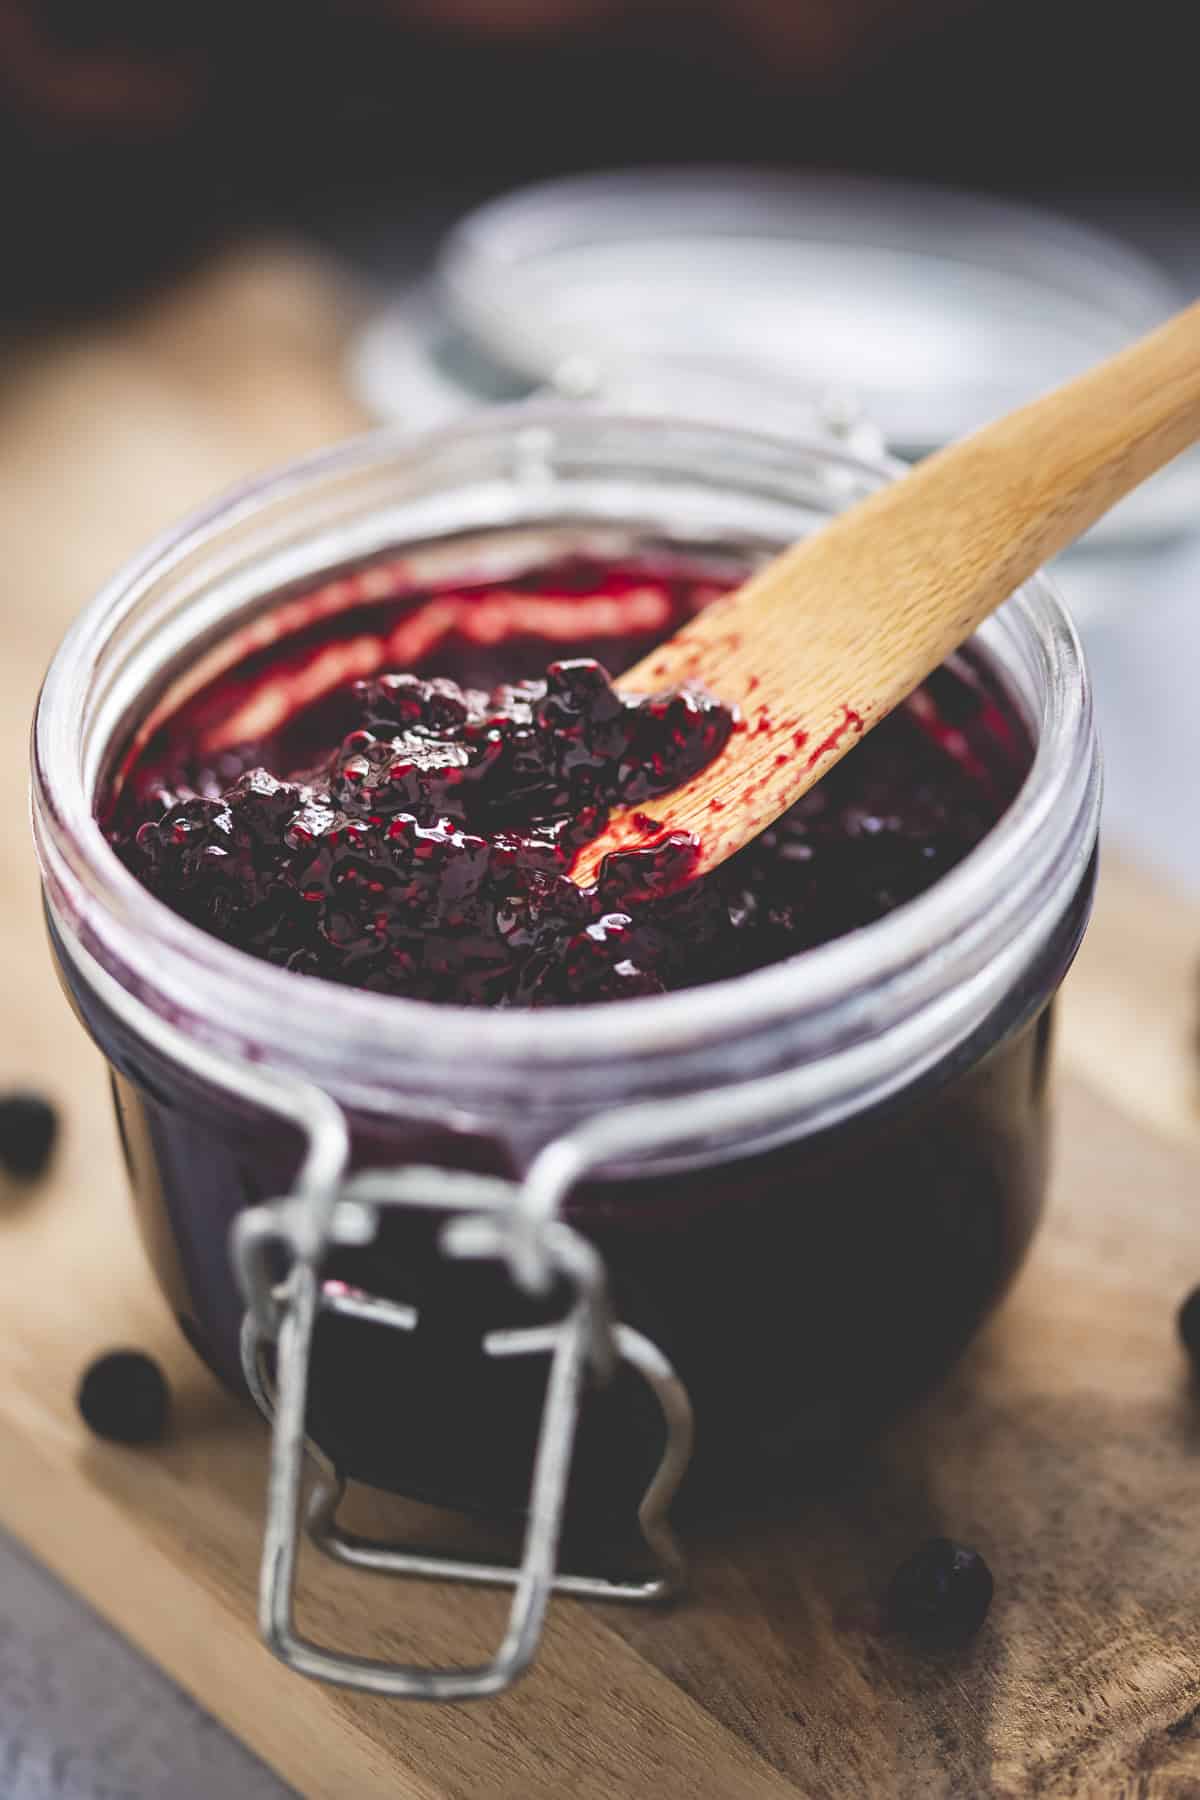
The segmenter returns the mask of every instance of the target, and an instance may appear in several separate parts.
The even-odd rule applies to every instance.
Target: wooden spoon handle
[[[1200,437],[1200,302],[1100,366],[936,454],[812,540],[788,552],[763,575],[779,570],[778,599],[783,607],[793,565],[806,583],[821,562],[855,609],[852,584],[857,567],[856,542],[869,563],[867,590],[878,595],[903,681],[909,678],[911,647],[928,639],[930,649],[920,653],[928,673],[1039,567],[1066,548],[1123,497]]]
[[[696,832],[702,845],[697,873],[715,865],[771,822],[964,641],[1016,588],[1152,473],[1200,437],[1200,306],[1199,302],[1106,362],[930,458],[781,555],[627,672],[619,683],[627,692],[647,692],[695,679],[743,710],[744,728],[710,767],[651,809],[664,827]],[[605,852],[638,843],[629,815],[617,815],[605,834],[580,854],[575,879],[591,880]]]

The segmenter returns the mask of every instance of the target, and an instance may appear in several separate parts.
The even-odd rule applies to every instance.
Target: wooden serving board
[[[180,1342],[150,1279],[126,1206],[101,1064],[66,1011],[50,972],[14,783],[0,847],[0,909],[8,1005],[0,1081],[42,1084],[61,1100],[67,1128],[51,1180],[26,1194],[0,1194],[0,1520],[313,1800],[696,1800],[768,1800],[772,1797],[1200,1796],[1200,1400],[1174,1340],[1173,1310],[1200,1275],[1200,1111],[1194,1039],[1200,912],[1119,863],[1105,867],[1095,925],[1067,988],[1061,1022],[1059,1159],[1049,1219],[1016,1290],[941,1394],[887,1438],[853,1476],[831,1477],[807,1500],[766,1497],[753,1517],[690,1536],[695,1597],[669,1613],[556,1602],[538,1667],[512,1695],[471,1708],[398,1707],[316,1687],[289,1674],[258,1645],[253,1618],[263,1479],[264,1430],[218,1390]],[[7,563],[6,664],[0,672],[0,749],[17,770],[38,672],[70,614],[105,570],[160,522],[234,475],[354,424],[336,369],[346,307],[324,273],[289,256],[252,256],[216,269],[122,326],[26,354],[0,386],[0,519]],[[307,1558],[302,1615],[320,1635],[409,1659],[475,1660],[495,1642],[504,1600],[486,1593],[374,1582]],[[923,1654],[881,1629],[877,1600],[895,1563],[922,1538],[943,1531],[980,1547],[997,1575],[996,1603],[980,1637],[964,1652]],[[161,1449],[131,1452],[93,1442],[73,1414],[73,1386],[90,1357],[119,1343],[144,1346],[164,1362],[176,1393],[173,1435]],[[405,1508],[416,1531],[430,1515]]]

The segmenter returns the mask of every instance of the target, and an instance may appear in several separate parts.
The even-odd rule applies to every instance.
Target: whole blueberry
[[[889,1589],[888,1608],[891,1623],[911,1636],[926,1642],[947,1644],[964,1642],[978,1631],[988,1612],[995,1587],[990,1569],[980,1553],[946,1538],[934,1538],[925,1543],[896,1570]]]
[[[1200,1287],[1196,1287],[1185,1299],[1178,1310],[1177,1321],[1179,1335],[1184,1347],[1200,1371]]]
[[[169,1392],[165,1378],[156,1361],[141,1351],[126,1349],[109,1352],[94,1360],[84,1373],[77,1394],[78,1409],[86,1424],[97,1436],[133,1446],[157,1442],[164,1435],[169,1407]]]
[[[31,1181],[44,1171],[49,1161],[58,1131],[58,1120],[55,1108],[43,1096],[31,1092],[17,1091],[0,1096],[0,1165],[11,1175]]]

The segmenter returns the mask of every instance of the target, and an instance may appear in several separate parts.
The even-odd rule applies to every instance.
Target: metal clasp
[[[636,1101],[600,1111],[543,1147],[520,1184],[441,1168],[413,1168],[348,1176],[350,1121],[334,1098],[309,1081],[189,1035],[130,994],[79,942],[68,951],[81,979],[130,1033],[198,1080],[276,1115],[299,1133],[307,1145],[292,1195],[238,1214],[232,1232],[231,1256],[247,1308],[242,1327],[242,1361],[247,1385],[272,1423],[268,1508],[260,1582],[262,1635],[281,1660],[304,1674],[382,1695],[457,1701],[500,1692],[526,1668],[536,1649],[550,1592],[626,1601],[664,1600],[683,1585],[683,1562],[668,1523],[669,1507],[690,1459],[693,1425],[687,1390],[659,1348],[610,1315],[603,1265],[591,1245],[561,1218],[564,1198],[583,1176],[650,1154],[693,1151],[729,1136],[823,1123],[844,1075],[839,1054],[710,1090]],[[524,1548],[515,1566],[493,1565],[355,1538],[336,1523],[344,1480],[306,1436],[307,1393],[315,1323],[321,1310],[332,1310],[405,1331],[417,1324],[413,1309],[322,1279],[322,1265],[330,1248],[370,1244],[388,1206],[416,1207],[448,1214],[439,1245],[448,1258],[498,1257],[523,1293],[545,1294],[556,1272],[565,1278],[575,1297],[558,1325],[490,1333],[482,1346],[489,1356],[549,1353],[551,1365],[538,1440]],[[295,1627],[294,1598],[299,1538],[305,1523],[316,1546],[342,1563],[392,1574],[511,1586],[515,1590],[507,1629],[495,1659],[477,1668],[429,1670],[336,1653],[304,1638]],[[558,1544],[584,1374],[589,1365],[601,1379],[621,1360],[630,1363],[651,1386],[664,1416],[666,1447],[638,1510],[641,1530],[658,1572],[647,1580],[615,1581],[557,1571]],[[319,1476],[305,1509],[302,1468],[308,1454]],[[414,1105],[405,1117],[430,1118]]]
[[[604,1267],[592,1245],[546,1207],[543,1196],[506,1180],[437,1168],[363,1173],[313,1193],[302,1178],[298,1194],[240,1213],[233,1230],[232,1256],[247,1304],[241,1339],[245,1380],[272,1426],[267,1514],[260,1584],[260,1627],[268,1645],[285,1664],[310,1677],[389,1697],[456,1701],[495,1695],[519,1678],[536,1652],[551,1591],[605,1600],[659,1601],[679,1591],[684,1566],[668,1522],[668,1509],[691,1455],[692,1414],[685,1388],[657,1346],[610,1315]],[[305,1425],[314,1331],[320,1312],[329,1311],[406,1331],[417,1325],[414,1309],[322,1279],[322,1264],[329,1248],[371,1243],[387,1207],[417,1208],[449,1214],[438,1244],[449,1259],[501,1259],[519,1289],[538,1293],[560,1276],[572,1291],[572,1302],[557,1325],[488,1333],[482,1347],[489,1357],[549,1354],[551,1361],[538,1436],[523,1549],[516,1565],[486,1563],[355,1538],[336,1523],[345,1480],[306,1437]],[[318,1548],[342,1563],[386,1574],[510,1586],[515,1590],[503,1640],[493,1660],[470,1668],[427,1668],[336,1652],[302,1636],[295,1622],[296,1564],[303,1525]],[[658,1398],[665,1425],[665,1452],[638,1509],[641,1532],[658,1572],[645,1579],[615,1580],[557,1571],[564,1506],[585,1372],[605,1381],[622,1359],[640,1372]],[[306,1506],[303,1492],[305,1454],[316,1462],[319,1476]],[[287,1273],[277,1278],[281,1253]]]

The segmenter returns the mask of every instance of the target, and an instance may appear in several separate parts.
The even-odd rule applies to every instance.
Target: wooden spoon
[[[607,852],[654,843],[664,830],[692,832],[700,841],[697,875],[718,865],[790,807],[973,632],[1017,587],[1144,480],[1200,437],[1200,308],[1198,302],[1113,358],[930,458],[776,558],[624,674],[617,685],[627,693],[645,693],[697,681],[741,712],[740,725],[721,754],[695,778],[641,812],[618,811],[603,835],[582,850],[571,872],[576,882],[590,882]]]

